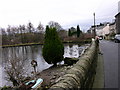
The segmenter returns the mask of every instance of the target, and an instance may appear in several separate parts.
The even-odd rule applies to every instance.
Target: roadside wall
[[[98,49],[98,45],[96,41],[93,41],[91,45],[81,58],[79,60],[76,64],[75,63],[72,69],[71,67],[70,71],[69,69],[65,75],[60,77],[56,82],[57,83],[53,85],[49,90],[55,89],[56,88],[61,90],[63,89],[67,89],[67,90],[71,89],[75,88],[73,89],[87,88],[91,88],[92,86],[92,84],[94,80],[94,76],[96,72],[95,70],[96,70],[97,61]]]

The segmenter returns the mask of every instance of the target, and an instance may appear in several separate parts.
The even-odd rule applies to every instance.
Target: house
[[[89,30],[87,30],[87,33],[92,34],[94,29],[94,26],[91,26]]]
[[[104,39],[110,39],[115,35],[116,31],[116,26],[115,22],[111,23],[107,22],[103,23],[98,24],[100,25],[96,25],[95,29],[96,27],[96,35],[103,38]],[[92,35],[92,31],[94,30],[94,28],[92,25],[91,27],[88,31],[88,33],[91,33]]]
[[[115,33],[116,33],[116,23],[114,22],[112,23],[110,23],[109,26],[110,34]]]
[[[116,20],[116,34],[120,34],[120,12],[115,16]]]
[[[102,25],[100,25],[96,27],[96,35],[102,37],[103,37],[103,28],[106,26]]]
[[[105,26],[105,24],[100,23],[100,25],[96,25],[95,27],[96,31],[96,35],[102,37],[103,37],[103,29]],[[89,30],[86,32],[93,34],[94,26],[91,26]]]
[[[112,39],[115,37],[116,31],[116,22],[114,22],[110,24],[109,26],[109,30],[110,34],[109,32],[109,38]]]
[[[91,34],[92,33],[90,28],[88,31],[87,29],[87,33]]]
[[[109,28],[109,24],[108,24],[103,28],[102,33],[103,31],[103,38],[105,39],[109,39],[109,32],[110,34]]]
[[[118,3],[118,13],[119,14],[115,15],[116,21],[116,34],[120,34],[120,0]]]

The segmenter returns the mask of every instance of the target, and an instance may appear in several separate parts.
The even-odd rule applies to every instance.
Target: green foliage
[[[77,26],[77,37],[81,36],[80,35],[80,29],[78,24]]]
[[[8,86],[5,86],[0,89],[1,90],[12,90],[12,87]]]
[[[63,60],[64,48],[64,47],[57,33],[56,28],[49,28],[49,26],[46,26],[45,39],[42,53],[44,58],[47,63],[56,65],[58,61],[59,62]]]
[[[69,38],[70,37],[77,34],[77,32],[75,31],[71,31],[71,29],[69,29],[68,34]]]
[[[87,44],[92,42],[92,40],[90,39],[85,39],[84,42],[84,44]]]
[[[68,32],[68,35],[69,37],[74,35],[78,37],[80,37],[80,35],[82,32],[79,27],[79,25],[77,25],[77,32],[76,29],[73,27],[71,27]]]
[[[71,31],[69,28],[68,35],[69,37],[72,36]]]
[[[115,35],[115,32],[111,32],[113,33],[110,33],[110,37],[115,37],[116,33]]]

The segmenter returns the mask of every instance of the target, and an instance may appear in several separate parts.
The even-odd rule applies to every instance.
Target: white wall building
[[[99,36],[103,36],[103,28],[106,26],[99,26],[97,27],[96,28],[96,35]]]
[[[104,27],[103,30],[103,36],[108,35],[110,33],[109,28],[109,24],[106,24],[108,25]]]
[[[109,26],[110,34],[115,33],[116,33],[116,23],[114,22],[115,23],[111,23]]]
[[[112,34],[116,34],[116,23],[114,22],[110,23],[108,22],[106,23],[100,23],[100,25],[96,25],[96,35],[102,37],[104,38],[102,39],[110,39],[115,36]],[[92,33],[92,32],[94,28],[91,26],[91,27],[88,31],[88,33]],[[112,37],[112,35],[113,35],[113,36]]]

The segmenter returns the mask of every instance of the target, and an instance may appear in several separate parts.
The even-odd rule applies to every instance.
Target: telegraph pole
[[[96,31],[95,20],[95,13],[93,13],[94,19],[94,28],[93,32],[94,38],[94,40],[96,35]]]

